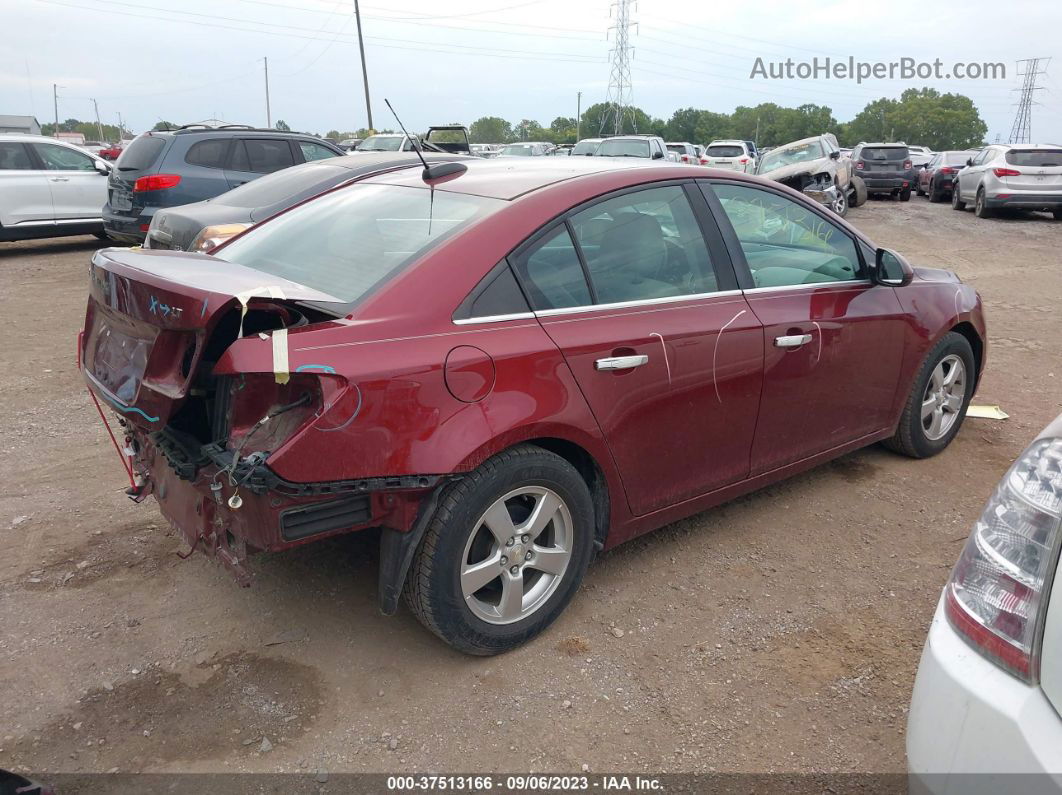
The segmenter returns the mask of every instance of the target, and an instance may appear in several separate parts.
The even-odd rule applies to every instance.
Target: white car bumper
[[[938,603],[916,678],[908,722],[907,747],[911,792],[956,795],[998,795],[1002,793],[1062,793],[1062,720],[1039,687],[1027,686],[981,656],[947,623],[942,600]]]

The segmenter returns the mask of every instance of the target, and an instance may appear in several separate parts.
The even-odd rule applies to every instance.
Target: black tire
[[[107,233],[102,231],[92,233],[94,237],[102,241],[108,242],[111,240]]]
[[[974,214],[979,218],[988,218],[993,216],[993,210],[987,206],[987,202],[983,188],[978,190],[975,201]]]
[[[412,561],[404,590],[407,605],[423,625],[455,649],[472,655],[493,655],[513,649],[547,628],[563,611],[577,590],[592,556],[594,537],[594,511],[589,489],[577,470],[562,457],[533,445],[519,445],[490,458],[470,474],[446,488]],[[463,595],[459,574],[469,540],[485,511],[508,492],[525,486],[545,487],[560,497],[572,517],[571,556],[557,586],[538,608],[524,618],[505,624],[492,623],[475,614]],[[503,577],[504,563],[498,573]]]
[[[884,442],[885,446],[894,451],[915,458],[926,458],[938,454],[948,446],[961,427],[975,386],[977,376],[975,359],[969,341],[958,332],[947,332],[928,353],[914,381],[894,436]],[[944,436],[936,440],[928,438],[922,419],[922,402],[934,370],[941,361],[952,355],[959,356],[965,367],[965,390],[961,408],[953,423]]]
[[[1054,220],[1062,220],[1062,209],[1054,209],[1052,212]]]
[[[924,196],[927,194],[922,189],[920,179],[915,181],[915,191],[918,196]]]
[[[928,198],[931,203],[938,203],[942,201],[943,195],[941,191],[937,188],[936,183],[931,180],[928,194]]]
[[[909,201],[911,197],[911,188],[907,188],[902,190],[899,194],[899,200],[903,202]]]
[[[859,207],[866,203],[868,199],[868,193],[865,181],[859,176],[853,175],[851,179],[851,183],[853,190],[853,197],[850,203],[851,207]]]
[[[960,199],[958,180],[953,183],[951,201],[951,205],[954,210],[962,211],[966,209],[966,203]]]

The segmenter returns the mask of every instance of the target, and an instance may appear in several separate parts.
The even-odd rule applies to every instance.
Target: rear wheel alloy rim
[[[509,492],[494,502],[480,517],[466,542],[461,561],[459,577],[463,598],[475,616],[488,623],[499,625],[509,624],[525,619],[542,607],[559,587],[572,556],[573,532],[571,513],[559,495],[543,486],[524,486]]]
[[[936,441],[946,436],[959,418],[965,397],[966,385],[966,368],[960,356],[952,354],[942,359],[933,370],[924,393],[921,408],[921,421],[924,434],[929,441]]]

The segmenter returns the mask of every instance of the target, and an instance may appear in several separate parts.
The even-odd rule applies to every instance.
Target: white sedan
[[[1062,415],[1025,450],[1005,476],[975,525],[937,607],[916,679],[908,721],[907,752],[912,792],[986,795],[1000,793],[1061,793],[1062,785],[1062,595],[1051,599],[1062,543]]]
[[[25,134],[0,134],[0,241],[5,241],[85,234],[94,234],[103,239],[102,209],[107,199],[108,176],[111,166],[106,161],[75,146],[48,137]]]

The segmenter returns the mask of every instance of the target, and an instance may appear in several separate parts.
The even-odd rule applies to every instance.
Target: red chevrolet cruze
[[[595,552],[876,441],[915,458],[936,455],[955,437],[984,366],[987,340],[979,295],[948,271],[913,268],[814,202],[778,184],[731,172],[594,158],[542,158],[542,162],[478,161],[391,170],[330,191],[260,224],[207,255],[111,249],[95,254],[79,361],[88,385],[121,418],[133,498],[152,496],[189,545],[214,555],[246,583],[248,552],[285,549],[340,533],[380,527],[379,599],[384,613],[394,613],[400,594],[427,627],[459,650],[482,655],[505,651],[548,627],[571,599]]]

